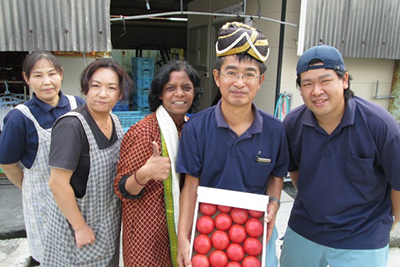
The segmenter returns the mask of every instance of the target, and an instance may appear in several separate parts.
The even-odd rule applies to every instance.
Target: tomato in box
[[[210,238],[206,235],[205,234],[201,234],[195,238],[193,247],[196,252],[202,254],[206,254],[211,250],[211,246],[212,246]]]
[[[236,262],[232,262],[234,261],[230,262],[225,266],[228,267],[242,267],[240,263]]]
[[[241,261],[244,257],[244,250],[242,246],[238,244],[234,243],[231,243],[226,250],[227,255],[230,260],[237,261]]]
[[[255,218],[259,218],[264,215],[264,212],[260,211],[252,210],[248,210],[249,215]]]
[[[215,227],[219,230],[226,231],[230,228],[232,224],[232,220],[230,216],[228,214],[224,213],[220,213],[215,217],[214,222],[215,220]]]
[[[252,256],[248,256],[244,258],[242,262],[242,267],[261,267],[261,262],[256,257]]]
[[[251,237],[260,237],[263,233],[263,225],[259,219],[255,218],[251,218],[246,222],[245,227],[247,234]]]
[[[217,209],[217,206],[213,204],[203,203],[200,204],[200,209],[201,213],[205,214],[203,215],[208,215],[210,216],[216,213]]]
[[[245,209],[237,208],[233,208],[230,214],[233,222],[237,224],[243,224],[247,221],[248,217],[248,211]]]
[[[211,233],[214,229],[214,221],[210,216],[204,215],[197,220],[196,228],[199,232],[203,234],[207,234]]]
[[[192,265],[192,267],[209,267],[210,265],[209,261],[206,255],[198,254],[194,256],[191,261]]]
[[[256,238],[252,237],[248,237],[244,242],[243,246],[246,253],[251,256],[257,256],[261,254],[262,252],[262,245],[260,241]]]
[[[218,230],[214,232],[211,237],[211,242],[214,248],[218,250],[225,250],[228,246],[230,242],[230,241],[229,237],[227,233],[223,231]]]
[[[223,213],[229,213],[232,209],[232,207],[220,205],[218,205],[218,210]]]
[[[239,244],[243,242],[246,238],[246,231],[244,227],[240,225],[236,224],[229,229],[229,237],[231,241],[235,243],[239,243]]]
[[[228,258],[224,251],[218,250],[216,250],[212,252],[211,253],[209,257],[209,261],[212,267],[224,267],[226,266],[228,262]]]

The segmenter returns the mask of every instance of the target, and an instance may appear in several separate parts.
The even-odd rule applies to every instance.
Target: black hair
[[[196,71],[188,62],[184,61],[177,61],[173,60],[168,62],[159,69],[155,74],[153,81],[152,81],[148,99],[150,111],[155,112],[162,103],[162,101],[159,97],[162,95],[164,87],[170,80],[170,74],[175,71],[185,71],[189,77],[194,87],[194,96],[192,104],[187,113],[192,113],[196,112],[198,107],[200,103],[200,97],[203,92],[203,88],[201,86],[201,81],[200,77]]]
[[[133,88],[133,84],[132,80],[121,64],[114,60],[109,58],[101,58],[103,59],[98,59],[93,62],[86,67],[83,71],[80,78],[81,90],[84,95],[88,94],[89,88],[89,83],[91,78],[95,71],[101,68],[112,69],[117,75],[119,79],[120,96],[125,100],[125,95],[129,95],[129,93]]]
[[[266,65],[262,62],[258,60],[247,54],[234,54],[238,60],[239,62],[244,61],[256,61],[259,67],[260,74],[264,74],[265,73],[267,69]],[[221,70],[221,66],[223,65],[226,56],[222,56],[224,57],[219,57],[215,60],[214,65],[214,69],[218,70],[219,71]]]
[[[346,101],[351,98],[355,96],[354,92],[350,89],[350,80],[352,80],[352,78],[349,74],[348,88],[345,90],[344,91],[344,96]],[[342,71],[338,70],[334,70],[340,79],[343,79],[347,71],[348,70]],[[323,63],[323,61],[319,59],[314,59],[309,62],[309,66],[315,65],[319,63]],[[300,79],[301,74],[297,76],[296,81],[296,85],[299,89],[300,87],[301,77]]]
[[[31,72],[34,66],[38,61],[42,59],[46,59],[51,65],[53,65],[56,70],[60,75],[63,73],[63,69],[58,60],[54,55],[48,52],[40,51],[36,51],[29,54],[25,57],[25,58],[23,62],[23,72],[25,73],[26,79],[29,79],[30,77]]]

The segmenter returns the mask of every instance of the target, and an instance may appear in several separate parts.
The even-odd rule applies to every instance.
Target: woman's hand
[[[93,230],[86,224],[84,224],[84,225],[76,230],[75,231],[75,237],[77,246],[79,249],[86,245],[93,245],[96,239]]]

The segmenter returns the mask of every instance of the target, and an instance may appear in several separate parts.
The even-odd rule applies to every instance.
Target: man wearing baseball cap
[[[266,267],[276,267],[278,263],[275,251],[275,241],[277,237],[277,233],[274,227],[283,183],[283,178],[287,173],[288,155],[286,134],[282,123],[274,117],[260,110],[253,104],[253,100],[265,77],[266,67],[263,62],[267,59],[269,50],[267,39],[261,32],[250,26],[236,22],[226,23],[220,30],[216,48],[218,58],[215,63],[213,74],[214,80],[221,93],[221,99],[218,104],[195,114],[186,124],[181,136],[177,162],[177,172],[185,174],[185,182],[180,201],[180,213],[178,231],[178,266],[190,266],[191,262],[189,257],[190,247],[190,237],[197,195],[197,187],[201,186],[266,195],[270,196],[265,219],[268,223],[267,232]]]
[[[346,266],[379,267],[387,265],[390,230],[400,218],[400,163],[400,133],[398,124],[389,112],[377,105],[355,96],[349,87],[349,75],[344,65],[343,59],[339,51],[333,47],[325,45],[319,45],[309,49],[300,58],[297,65],[297,85],[305,104],[291,111],[284,121],[289,143],[290,157],[289,170],[293,183],[298,190],[285,235],[281,258],[281,267],[341,267]]]

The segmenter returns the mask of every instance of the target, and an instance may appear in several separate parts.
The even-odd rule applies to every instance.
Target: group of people
[[[253,101],[264,80],[269,49],[267,38],[259,30],[239,22],[228,22],[220,29],[216,49],[217,57],[213,77],[222,97],[215,105],[196,113],[189,120],[186,114],[196,112],[203,91],[200,77],[188,62],[172,61],[162,66],[155,74],[149,93],[149,106],[152,113],[131,127],[125,134],[117,117],[111,113],[113,106],[133,87],[131,79],[121,65],[111,59],[99,59],[87,66],[81,76],[81,89],[86,98],[86,103],[80,98],[61,94],[63,69],[52,54],[35,52],[27,56],[23,65],[23,76],[33,93],[32,99],[18,106],[7,115],[0,139],[0,165],[13,183],[23,190],[23,210],[31,256],[43,266],[118,266],[121,225],[124,267],[161,266],[190,266],[190,239],[198,186],[202,186],[268,195],[270,200],[266,212],[267,232],[266,267],[278,267],[275,242],[278,236],[275,225],[284,178],[288,171],[298,192],[284,238],[280,263],[284,267],[387,266],[390,229],[400,220],[400,168],[395,159],[400,159],[400,127],[393,117],[381,107],[355,96],[350,89],[350,78],[338,49],[325,45],[312,47],[301,56],[297,65],[297,85],[304,104],[291,111],[283,122],[257,108]]]

